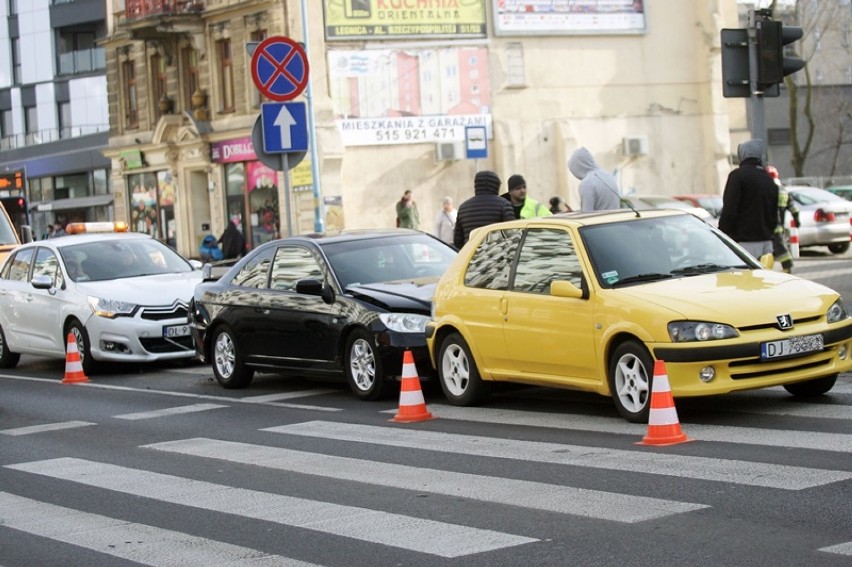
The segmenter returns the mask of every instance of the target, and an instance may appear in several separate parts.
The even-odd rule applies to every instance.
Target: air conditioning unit
[[[459,141],[455,141],[451,142],[438,142],[436,145],[436,161],[448,161],[465,159],[465,150],[464,143]]]
[[[647,136],[631,136],[623,138],[623,152],[625,156],[633,157],[636,156],[643,156],[648,154],[648,141]]]

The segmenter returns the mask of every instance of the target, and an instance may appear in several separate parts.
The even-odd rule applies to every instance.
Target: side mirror
[[[550,291],[551,295],[558,297],[581,298],[583,297],[583,291],[567,280],[556,280],[551,283]]]
[[[759,259],[760,264],[766,269],[770,270],[773,269],[774,263],[774,257],[772,253],[762,255]]]
[[[329,304],[333,303],[335,297],[334,292],[330,287],[324,285],[322,281],[311,278],[310,278],[297,281],[295,291],[300,294],[320,296],[325,303]]]
[[[50,276],[46,275],[33,275],[31,282],[32,286],[37,289],[51,290],[54,286],[53,280]]]

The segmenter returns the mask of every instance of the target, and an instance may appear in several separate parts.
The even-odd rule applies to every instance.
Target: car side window
[[[508,289],[509,279],[513,262],[522,234],[520,229],[492,230],[479,245],[472,258],[466,272],[464,282],[466,286],[485,289],[504,290]]]
[[[299,246],[282,246],[277,249],[272,266],[272,272],[270,282],[270,289],[282,291],[294,291],[298,280],[309,279],[316,279],[324,282],[324,273],[313,254],[306,248]]]
[[[232,285],[253,288],[266,288],[268,280],[269,270],[272,262],[272,258],[275,252],[275,248],[268,248],[268,249],[255,255],[251,261],[244,265],[231,281]]]
[[[62,285],[63,280],[61,272],[58,268],[58,259],[52,250],[39,246],[35,259],[32,276],[43,275],[49,276],[54,286],[58,287]]]
[[[582,280],[582,271],[573,240],[568,232],[558,229],[529,229],[522,244],[516,268],[513,286],[514,291],[550,294],[550,283],[555,280],[567,280],[579,288]]]
[[[19,251],[15,254],[10,263],[10,267],[8,279],[12,280],[25,282],[28,281],[28,276],[34,253],[34,248],[27,248],[29,249]]]

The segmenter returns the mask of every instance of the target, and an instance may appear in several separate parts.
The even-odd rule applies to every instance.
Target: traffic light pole
[[[749,113],[751,138],[764,141],[764,148],[768,148],[767,131],[765,121],[764,94],[759,81],[759,71],[758,34],[756,13],[753,9],[749,14],[748,37],[749,79],[751,112]],[[767,157],[765,154],[762,158],[766,162]]]

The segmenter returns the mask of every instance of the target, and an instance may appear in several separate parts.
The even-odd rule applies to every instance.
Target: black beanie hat
[[[522,175],[517,174],[513,174],[515,175],[510,176],[507,183],[508,189],[510,191],[515,188],[519,186],[526,186],[525,180]]]
[[[492,171],[487,170],[485,171],[476,172],[474,183],[474,188],[476,193],[480,193],[482,191],[486,191],[495,194],[499,194],[499,192],[501,181],[498,175]]]

